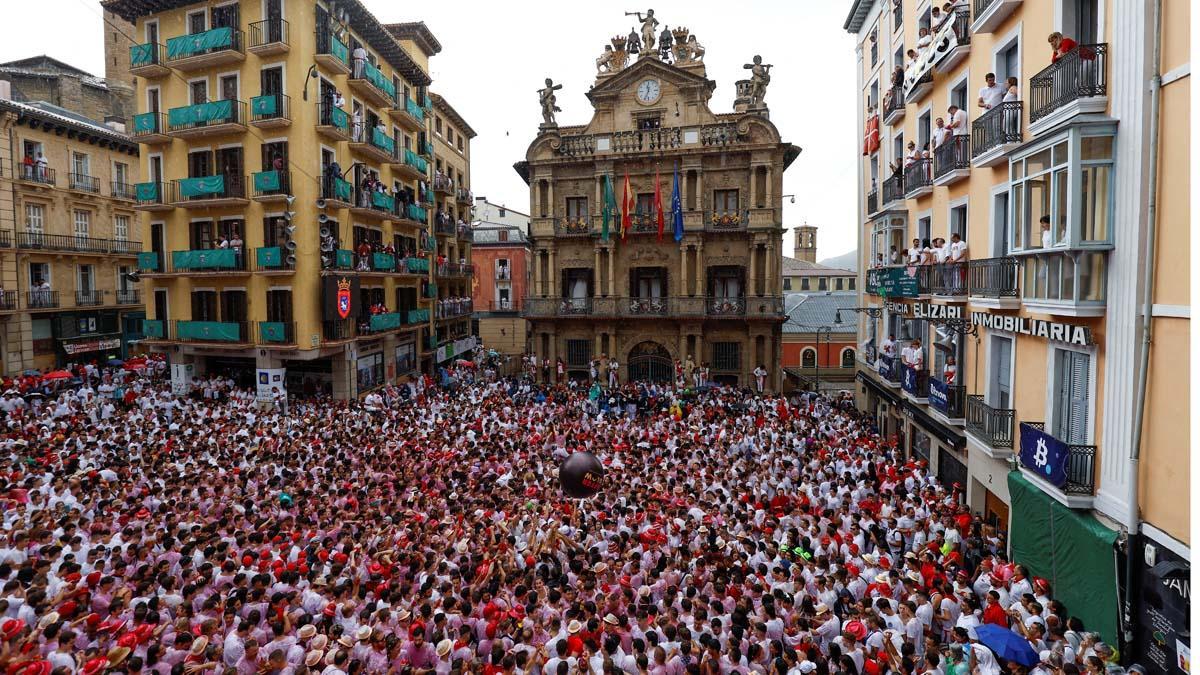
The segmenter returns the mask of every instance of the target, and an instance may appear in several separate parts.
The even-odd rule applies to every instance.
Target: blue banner
[[[878,371],[881,377],[888,381],[894,381],[894,375],[893,371],[894,365],[894,359],[886,356],[880,356]]]
[[[917,371],[910,367],[906,366],[903,368],[902,379],[902,386],[905,391],[916,396],[919,393],[918,388],[918,384]]]
[[[948,407],[947,390],[946,386],[942,381],[931,378],[929,381],[929,405],[944,414],[948,413]]]
[[[1020,426],[1020,457],[1022,465],[1034,472],[1041,478],[1057,487],[1061,487],[1067,482],[1066,466],[1069,453],[1069,446],[1060,440],[1029,424],[1023,423]]]

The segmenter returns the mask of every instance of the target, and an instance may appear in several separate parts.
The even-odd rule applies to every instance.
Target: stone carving
[[[614,72],[613,63],[616,54],[613,50],[613,45],[604,45],[604,50],[600,56],[596,60],[597,73]]]
[[[697,40],[696,35],[691,35],[688,40],[687,47],[689,54],[689,60],[699,62],[703,62],[705,53],[705,49]]]
[[[632,261],[666,261],[668,258],[668,254],[655,248],[647,247],[637,247],[630,253],[629,258]]]
[[[744,64],[744,69],[751,69],[750,107],[759,107],[763,105],[767,88],[770,82],[770,75],[769,71],[772,66],[771,64],[763,64],[761,55],[754,55],[752,64]]]
[[[655,38],[658,22],[654,17],[654,9],[648,9],[645,15],[640,12],[626,12],[624,16],[635,16],[637,21],[641,23],[641,42],[640,47],[647,53],[653,53],[655,45]]]
[[[672,51],[675,63],[702,62],[705,51],[704,47],[697,41],[695,35],[691,35],[687,27],[678,27],[671,32],[674,43]]]
[[[609,67],[609,72],[615,72],[624,68],[628,60],[628,53],[626,49],[628,40],[627,37],[618,35],[611,38],[612,55]]]
[[[556,104],[556,97],[554,92],[562,88],[561,84],[555,85],[551,78],[546,78],[544,88],[538,90],[540,103],[544,120],[543,126],[556,126],[555,113],[562,111]]]

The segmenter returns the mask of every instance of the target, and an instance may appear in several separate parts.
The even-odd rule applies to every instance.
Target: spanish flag
[[[621,238],[624,242],[631,227],[630,213],[635,209],[635,197],[632,193],[628,172],[626,168],[621,206]]]

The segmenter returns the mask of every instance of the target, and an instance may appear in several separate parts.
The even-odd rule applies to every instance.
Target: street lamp
[[[827,352],[832,341],[831,335],[833,327],[828,325],[814,326],[792,322],[796,325],[802,328],[810,329],[817,334],[816,347],[815,372],[816,386],[815,388],[818,395],[820,394],[820,339],[822,332],[825,333]],[[799,303],[790,310],[785,312],[788,321],[792,320],[792,313],[802,306],[804,303]],[[840,323],[840,321],[835,321],[835,323]]]

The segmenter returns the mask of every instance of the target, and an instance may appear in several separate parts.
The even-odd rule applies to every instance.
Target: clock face
[[[661,92],[659,81],[652,79],[648,79],[639,84],[637,90],[637,100],[643,103],[651,103],[655,101],[659,98]]]

